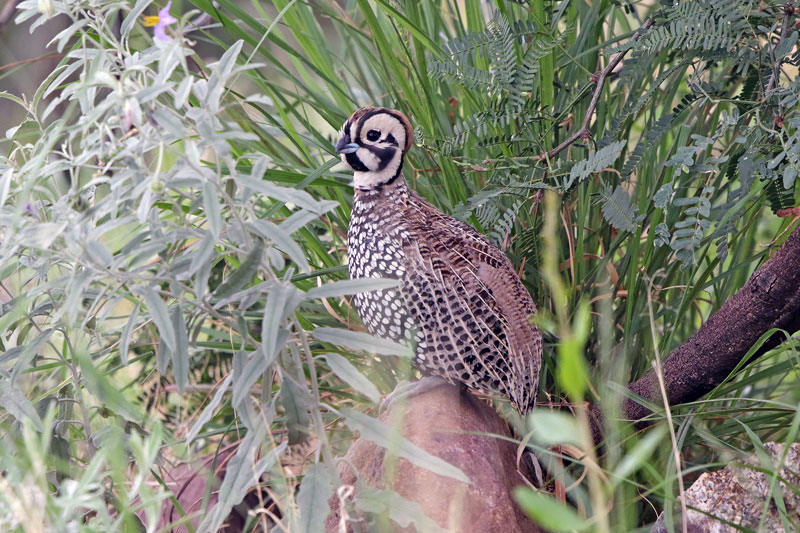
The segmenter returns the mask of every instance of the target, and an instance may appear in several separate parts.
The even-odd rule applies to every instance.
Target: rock
[[[752,457],[738,464],[731,464],[720,470],[702,474],[685,493],[685,503],[708,514],[691,509],[687,511],[688,531],[695,533],[735,533],[744,528],[761,531],[776,532],[786,532],[774,501],[770,502],[763,523],[761,523],[765,500],[769,491],[771,476],[741,464],[745,464],[764,469],[757,457]],[[800,443],[793,443],[778,474],[797,490],[800,485]],[[785,503],[787,514],[796,526],[800,521],[800,496],[783,482],[779,480],[778,487]],[[772,462],[772,471],[777,466],[784,448],[783,443],[765,443],[765,448],[770,455]],[[663,533],[667,531],[662,513],[650,533]],[[680,527],[680,516],[676,516],[676,529]],[[729,525],[724,522],[736,524],[739,528]]]
[[[211,472],[211,467],[214,463],[215,454],[211,454],[191,463],[180,463],[173,468],[160,471],[166,486],[172,491],[185,514],[194,516],[191,520],[193,528],[197,527],[205,515],[203,511],[203,501],[209,482],[219,484],[224,476],[224,468],[228,461],[235,451],[235,447],[228,447],[216,455],[216,472]],[[176,522],[181,521],[181,514],[171,500],[165,500],[162,506],[156,530],[168,530],[173,533],[188,533],[189,529],[186,525],[172,526]],[[225,533],[231,533],[243,530],[247,518],[234,509],[229,516],[220,532]],[[218,493],[215,486],[210,492],[208,500],[208,510],[218,503]],[[146,518],[143,510],[137,514],[142,521],[146,524]]]
[[[432,473],[401,458],[387,461],[386,450],[367,440],[358,438],[339,465],[339,475],[343,485],[356,486],[356,480],[374,489],[391,489],[405,499],[418,503],[425,515],[447,530],[467,533],[490,532],[517,533],[542,531],[529,520],[514,502],[512,492],[515,486],[525,484],[516,464],[517,445],[488,434],[511,437],[508,426],[493,409],[462,388],[444,384],[425,393],[395,403],[379,417],[383,422],[399,429],[406,438],[419,447],[461,469],[472,480],[469,485]],[[341,510],[338,497],[334,496],[330,501],[332,512],[326,522],[326,530],[331,533],[340,531]],[[349,517],[361,520],[366,518],[348,508]],[[413,526],[402,528],[395,524],[394,531],[416,531]]]

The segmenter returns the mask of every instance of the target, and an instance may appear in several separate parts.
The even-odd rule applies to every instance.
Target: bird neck
[[[410,191],[407,181],[401,172],[399,172],[387,181],[381,183],[377,183],[368,188],[354,187],[355,199],[362,202],[367,201],[377,200],[381,197],[386,196],[397,198],[403,198],[408,196]]]
[[[360,190],[365,191],[384,187],[393,183],[402,178],[403,158],[402,154],[398,152],[393,161],[389,162],[385,167],[379,170],[365,171],[355,171],[354,174],[353,184],[356,190]]]

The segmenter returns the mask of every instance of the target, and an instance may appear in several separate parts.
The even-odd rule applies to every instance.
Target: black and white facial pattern
[[[365,108],[362,113],[356,112],[342,128],[342,138],[337,146],[343,161],[354,170],[354,187],[364,190],[370,189],[393,180],[401,171],[404,154],[410,146],[410,126],[406,118],[397,112],[380,108]]]

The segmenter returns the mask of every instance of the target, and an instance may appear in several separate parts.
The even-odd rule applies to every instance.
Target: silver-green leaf
[[[332,353],[328,353],[324,355],[328,365],[336,375],[356,391],[370,399],[374,403],[380,402],[380,393],[373,383],[365,376],[351,363],[344,357],[338,354]]]
[[[319,340],[325,342],[346,347],[355,350],[360,350],[381,355],[411,357],[411,352],[410,348],[390,340],[375,337],[366,333],[355,332],[339,328],[325,327],[319,327],[311,332],[314,337]]]
[[[306,294],[309,299],[337,297],[371,291],[391,289],[399,286],[401,280],[384,278],[361,278],[357,279],[342,280],[329,283],[323,285],[309,290]]]
[[[176,347],[176,336],[168,311],[167,307],[163,300],[153,288],[148,286],[142,289],[143,296],[151,317],[159,332],[161,339],[170,351],[174,351]]]
[[[330,511],[328,500],[333,492],[333,484],[325,465],[316,463],[305,472],[297,498],[300,511],[299,527],[302,533],[315,533],[324,531],[324,522]]]

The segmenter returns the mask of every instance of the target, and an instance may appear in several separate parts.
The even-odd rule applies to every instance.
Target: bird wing
[[[404,244],[408,286],[407,307],[414,309],[415,320],[449,326],[436,328],[438,337],[424,339],[425,351],[417,351],[427,357],[456,362],[453,369],[444,369],[445,374],[454,370],[460,374],[460,380],[477,389],[497,390],[508,395],[523,409],[532,404],[538,380],[541,352],[541,332],[530,323],[531,315],[536,312],[536,307],[504,253],[484,236],[468,225],[439,211],[421,197],[414,195],[409,204],[410,233]]]

